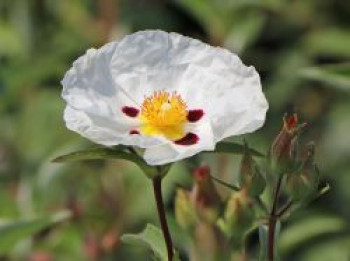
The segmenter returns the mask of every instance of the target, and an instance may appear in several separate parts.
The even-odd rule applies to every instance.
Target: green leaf
[[[334,216],[329,216],[319,215],[317,216],[313,215],[311,216],[291,225],[285,229],[281,235],[279,244],[281,251],[285,254],[291,253],[297,249],[301,246],[305,245],[309,242],[314,242],[317,237],[328,234],[342,233],[342,232],[346,231],[347,225],[345,221],[338,217]]]
[[[244,145],[239,144],[231,142],[220,142],[218,143],[217,144],[215,150],[212,152],[223,153],[242,154],[244,154],[245,149]],[[254,156],[261,157],[265,157],[265,155],[253,149],[249,149],[249,152]]]
[[[96,148],[79,151],[71,153],[66,155],[60,156],[54,159],[53,162],[59,163],[63,162],[80,161],[90,160],[105,159],[122,159],[130,161],[134,163],[141,168],[148,178],[152,178],[160,174],[162,176],[166,174],[170,168],[171,165],[165,165],[160,168],[153,166],[148,165],[140,156],[134,153],[128,152],[124,150],[124,147],[117,147],[115,148]],[[161,173],[159,172],[161,169]]]
[[[44,229],[48,228],[57,224],[65,220],[70,217],[70,213],[66,211],[57,213],[51,217],[39,218],[32,220],[26,220],[0,224],[0,255],[3,255],[9,252],[12,248],[17,243],[21,240],[34,235],[34,234],[38,233]]]
[[[211,175],[211,178],[218,183],[234,191],[239,191],[240,189],[240,188],[234,185],[233,185],[221,180],[221,179],[215,177]]]
[[[328,28],[324,27],[319,30],[315,30],[307,36],[304,43],[307,51],[313,55],[328,55],[342,57],[350,57],[350,35],[349,30],[345,29],[340,29],[337,27],[332,27]]]
[[[317,67],[307,68],[302,71],[301,74],[305,78],[321,82],[335,87],[342,90],[350,91],[350,63],[341,63],[343,64],[330,65]]]
[[[143,232],[139,234],[126,234],[121,237],[121,240],[125,243],[138,246],[140,245],[145,246],[152,250],[157,260],[162,261],[168,261],[167,251],[163,236],[162,231],[153,225],[149,224],[148,224]]]
[[[266,20],[265,15],[261,12],[248,12],[250,13],[245,13],[237,18],[231,28],[226,38],[224,43],[225,47],[238,53],[241,53],[247,49],[256,39],[261,31]]]

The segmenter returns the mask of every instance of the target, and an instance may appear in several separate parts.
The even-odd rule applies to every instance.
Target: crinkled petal
[[[259,76],[253,67],[248,67],[243,64],[238,56],[224,49],[210,46],[197,40],[174,33],[168,33],[160,31],[143,31],[125,37],[119,42],[110,43],[97,50],[91,49],[75,62],[62,81],[64,88],[62,96],[68,104],[69,117],[64,115],[69,128],[98,143],[108,145],[122,144],[131,145],[147,148],[144,156],[148,163],[155,165],[176,161],[193,155],[201,151],[214,149],[215,143],[227,137],[254,131],[263,125],[268,105],[265,97],[262,91]],[[121,111],[124,106],[130,106],[139,109],[145,98],[160,90],[170,92],[176,91],[186,103],[189,110],[203,110],[204,115],[200,120],[187,125],[186,130],[193,129],[200,139],[197,144],[185,146],[176,144],[161,137],[146,137],[138,132],[140,123],[137,117],[130,117]]]
[[[142,31],[126,37],[121,41],[111,60],[112,76],[116,83],[132,96],[138,103],[142,103],[143,99],[158,90],[175,91],[183,97],[190,109],[204,107],[212,120],[214,134],[217,141],[229,136],[254,131],[264,123],[265,116],[268,105],[262,91],[259,76],[253,67],[248,67],[243,64],[238,56],[222,48],[212,47],[200,41],[174,33],[168,33],[160,31]],[[229,119],[227,115],[235,115]],[[224,106],[218,106],[221,102]]]
[[[151,95],[154,91],[163,90],[171,92],[175,91],[179,92],[183,81],[182,78],[188,70],[188,66],[201,57],[205,57],[206,51],[209,46],[197,40],[193,39],[174,33],[168,33],[160,31],[143,31],[125,37],[120,43],[113,56],[111,61],[112,75],[115,82],[134,98],[137,102],[142,103],[144,96]]]
[[[268,105],[267,101],[262,91],[259,76],[253,67],[246,67],[238,61],[240,68],[228,74],[223,73],[220,75],[213,75],[209,73],[205,73],[201,70],[196,74],[194,72],[190,75],[197,75],[197,82],[201,82],[202,91],[197,86],[188,91],[184,99],[190,100],[202,106],[206,116],[210,119],[216,142],[230,136],[238,135],[255,131],[264,124]],[[231,79],[232,75],[235,75],[235,79]]]
[[[161,165],[181,160],[182,159],[190,157],[202,151],[211,151],[215,149],[215,143],[210,123],[203,123],[190,129],[192,132],[197,135],[199,139],[197,143],[193,145],[178,145],[173,142],[158,146],[151,147],[146,149],[144,155],[143,155],[146,162],[150,165]]]
[[[117,42],[113,42],[98,49],[91,49],[86,52],[86,54],[77,59],[73,64],[72,68],[67,72],[62,81],[63,89],[62,96],[66,101],[68,105],[75,109],[109,118],[113,118],[121,121],[121,123],[125,124],[123,115],[121,109],[124,106],[138,106],[133,99],[118,86],[114,81],[111,74],[110,61],[112,56],[115,51],[118,44]]]
[[[107,146],[111,146],[120,144],[140,147],[141,148],[146,148],[154,146],[158,146],[167,142],[169,142],[160,137],[149,137],[141,135],[134,135],[130,134],[129,126],[125,125],[120,125],[117,121],[113,121],[113,119],[104,118],[93,114],[84,112],[80,110],[77,110],[69,106],[67,106],[64,112],[64,119],[66,123],[67,128],[78,133],[83,136],[96,143]],[[125,133],[121,136],[120,133]]]

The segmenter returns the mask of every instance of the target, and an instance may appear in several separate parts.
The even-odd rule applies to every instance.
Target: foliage
[[[63,102],[60,98],[60,80],[72,61],[92,46],[97,47],[107,41],[136,30],[155,28],[177,31],[238,52],[245,63],[254,65],[260,73],[270,106],[269,117],[266,125],[261,131],[246,137],[251,147],[259,151],[265,151],[270,141],[279,128],[281,115],[295,107],[312,128],[305,131],[305,140],[315,140],[317,161],[321,163],[321,184],[329,181],[332,190],[286,223],[282,221],[281,254],[284,260],[330,260],[347,261],[349,256],[349,210],[346,206],[350,199],[349,187],[350,182],[349,173],[350,144],[348,131],[350,127],[349,82],[350,35],[349,30],[350,4],[346,1],[262,0],[237,1],[219,0],[212,1],[100,0],[59,0],[5,0],[0,3],[0,218],[12,224],[36,222],[68,209],[73,216],[53,229],[45,229],[37,234],[43,227],[26,230],[26,238],[0,252],[9,260],[33,260],[39,253],[56,260],[146,260],[144,251],[121,243],[120,238],[123,233],[140,232],[146,222],[157,223],[157,218],[148,179],[134,165],[118,160],[80,162],[64,165],[50,163],[54,157],[73,151],[91,149],[91,144],[65,129],[62,119]],[[170,220],[174,218],[173,195],[177,186],[188,188],[193,184],[191,169],[204,160],[210,165],[214,175],[228,184],[238,184],[239,155],[229,154],[216,155],[204,153],[188,161],[174,165],[164,180],[164,196]],[[174,242],[184,257],[188,251],[188,238],[175,223],[170,228],[178,233]],[[251,255],[256,256],[256,236],[253,232],[249,245]],[[223,185],[216,184],[222,197],[230,193]],[[241,144],[241,137],[228,141]],[[258,164],[262,160],[256,157]]]

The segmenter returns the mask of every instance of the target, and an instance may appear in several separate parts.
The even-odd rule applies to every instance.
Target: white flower
[[[151,165],[159,165],[180,160],[202,151],[214,150],[217,142],[227,137],[252,132],[261,127],[264,123],[268,104],[262,91],[259,76],[255,69],[244,65],[238,56],[224,49],[210,46],[197,40],[174,33],[168,33],[160,31],[143,31],[125,37],[121,41],[108,44],[99,49],[91,49],[74,62],[62,81],[63,89],[62,97],[68,102],[64,115],[67,127],[96,143],[108,146],[122,144],[145,148],[144,159]]]

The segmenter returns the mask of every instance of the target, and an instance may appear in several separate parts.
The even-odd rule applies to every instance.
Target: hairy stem
[[[168,254],[168,261],[172,261],[174,253],[173,249],[173,245],[167,222],[165,211],[163,203],[162,192],[162,186],[161,188],[162,183],[162,179],[160,176],[156,176],[158,177],[153,178],[153,184],[154,194],[157,206],[158,214],[161,225],[161,227],[166,245]]]

